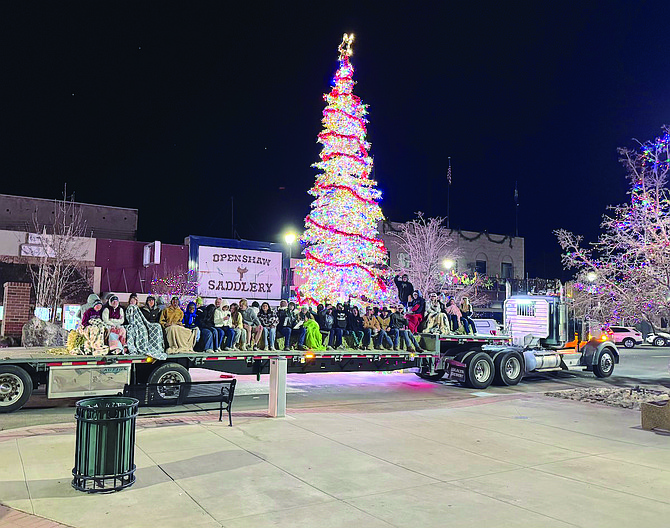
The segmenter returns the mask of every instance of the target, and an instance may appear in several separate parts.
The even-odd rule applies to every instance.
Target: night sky
[[[441,7],[415,2],[311,2],[301,9],[288,3],[197,2],[139,2],[6,2],[0,9],[4,109],[0,126],[2,193],[52,198],[61,197],[64,182],[78,201],[140,209],[139,239],[181,244],[186,235],[231,236],[231,194],[235,202],[235,226],[240,238],[277,241],[288,226],[299,230],[312,200],[307,193],[317,172],[309,166],[318,159],[322,100],[337,66],[337,47],[344,32],[354,32],[355,93],[370,105],[368,135],[387,218],[398,221],[410,220],[415,211],[444,216],[447,208],[446,158],[452,157],[451,227],[513,235],[515,180],[520,191],[519,231],[526,239],[526,267],[531,276],[561,277],[560,252],[551,230],[564,227],[595,239],[605,206],[625,201],[627,184],[615,149],[657,136],[670,119],[670,55],[667,50],[669,2],[610,1],[575,7],[572,2],[440,2]]]

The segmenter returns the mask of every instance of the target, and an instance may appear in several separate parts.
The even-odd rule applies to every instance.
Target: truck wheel
[[[613,353],[605,348],[601,353],[596,364],[593,367],[593,371],[596,377],[601,378],[609,377],[612,373],[614,369],[615,361]]]
[[[441,380],[444,376],[445,374],[445,370],[439,369],[435,370],[435,374],[433,375],[421,373],[416,373],[419,377],[425,380],[432,381],[437,381]]]
[[[635,344],[635,343],[634,339],[630,338],[625,338],[622,343],[623,344],[625,348],[629,348],[630,349],[634,348]]]
[[[653,345],[657,347],[662,347],[666,346],[666,341],[664,337],[659,336],[653,339]]]
[[[178,363],[165,363],[152,371],[148,378],[147,384],[163,384],[165,385],[191,382],[191,376],[187,369]],[[187,386],[181,390],[173,390],[168,387],[159,387],[156,391],[156,396],[165,403],[169,403],[173,399],[176,405],[178,399],[184,399],[188,394],[191,388]]]
[[[495,384],[510,386],[517,385],[522,379],[524,372],[523,361],[521,356],[518,352],[512,351],[503,352],[495,356],[494,361],[495,370],[494,379]]]
[[[494,365],[489,355],[484,352],[478,352],[465,359],[465,364],[467,365],[466,374],[466,385],[471,388],[480,389],[486,388],[492,383],[494,376]]]
[[[30,375],[22,368],[11,365],[0,366],[0,413],[8,413],[20,409],[29,399],[33,390],[33,384]]]

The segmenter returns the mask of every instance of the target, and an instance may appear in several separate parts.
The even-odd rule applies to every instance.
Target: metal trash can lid
[[[76,407],[105,409],[110,408],[122,409],[129,408],[139,405],[139,400],[128,397],[116,397],[97,397],[76,401]]]

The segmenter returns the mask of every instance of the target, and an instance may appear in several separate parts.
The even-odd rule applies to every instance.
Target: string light
[[[353,79],[354,69],[349,59],[352,54],[353,34],[345,34],[339,48],[339,64],[330,93],[324,95],[325,106],[322,119],[323,129],[316,141],[322,145],[320,161],[312,165],[320,171],[309,194],[315,197],[310,212],[305,219],[305,230],[300,242],[307,246],[304,252],[306,258],[298,263],[296,271],[306,281],[296,289],[299,303],[317,304],[326,300],[335,303],[355,298],[378,304],[397,301],[390,284],[386,249],[377,230],[378,223],[384,219],[379,203],[382,197],[376,182],[370,179],[373,161],[369,153],[371,146],[366,139],[367,107],[352,91],[355,84]]]

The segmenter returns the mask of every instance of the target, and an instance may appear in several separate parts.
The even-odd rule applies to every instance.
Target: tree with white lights
[[[582,248],[582,238],[564,230],[557,230],[558,241],[564,251],[563,262],[566,268],[576,269],[578,273],[574,287],[579,291],[588,294],[594,301],[590,306],[596,307],[606,322],[619,322],[624,319],[645,319],[653,323],[657,318],[670,314],[670,191],[666,188],[670,166],[670,135],[667,129],[661,138],[641,144],[639,150],[620,149],[621,161],[625,165],[630,186],[630,202],[610,209],[613,213],[604,216],[601,226],[603,231],[597,242],[593,243],[591,248]]]

